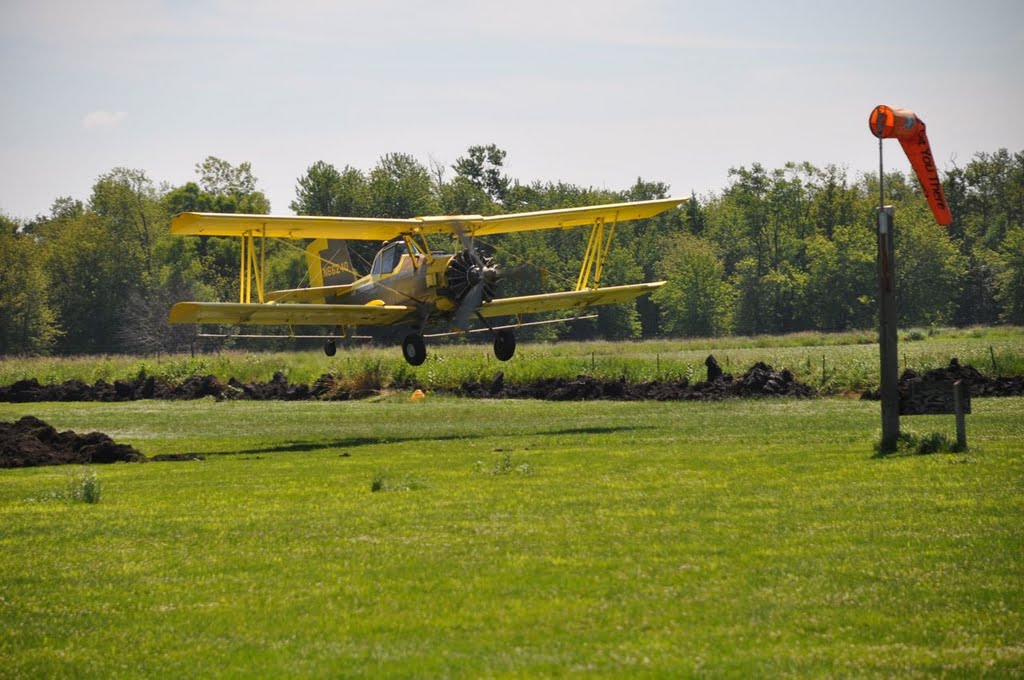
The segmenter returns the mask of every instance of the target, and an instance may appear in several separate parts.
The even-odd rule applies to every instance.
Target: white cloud
[[[82,128],[87,129],[118,126],[121,123],[128,117],[128,113],[123,111],[112,112],[104,110],[98,110],[88,113],[82,120]]]

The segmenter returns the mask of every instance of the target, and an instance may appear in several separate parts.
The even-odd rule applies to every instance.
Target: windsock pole
[[[882,205],[877,209],[878,243],[878,258],[880,313],[879,345],[880,349],[880,386],[882,431],[881,451],[886,453],[894,451],[900,434],[898,379],[898,352],[897,319],[895,297],[894,218],[894,207]]]
[[[879,206],[876,212],[877,222],[877,266],[879,281],[879,342],[880,362],[881,434],[880,449],[881,453],[889,453],[895,450],[900,434],[898,380],[898,341],[895,296],[894,207],[885,205],[884,199],[883,126],[883,116],[877,116],[877,129],[872,129],[879,141]]]

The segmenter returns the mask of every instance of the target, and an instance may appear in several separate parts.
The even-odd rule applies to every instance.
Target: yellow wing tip
[[[171,308],[169,316],[169,322],[173,324],[184,324],[196,322],[196,314],[198,307],[196,303],[188,302],[181,302],[176,304]]]

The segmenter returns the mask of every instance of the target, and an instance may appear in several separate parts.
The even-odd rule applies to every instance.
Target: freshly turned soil
[[[988,378],[970,364],[962,364],[954,357],[948,366],[929,370],[920,374],[910,369],[905,370],[898,380],[898,390],[901,397],[909,394],[912,386],[922,383],[963,381],[969,388],[972,397],[982,397],[1024,396],[1024,376],[1004,376]],[[869,390],[862,394],[861,399],[880,400],[880,390]]]
[[[117,444],[108,436],[99,432],[80,434],[70,431],[58,432],[55,428],[33,416],[25,416],[13,423],[0,421],[0,468],[27,467],[69,464],[95,464],[121,462],[146,462],[146,457],[130,445]]]
[[[584,375],[573,378],[546,378],[523,383],[510,383],[500,371],[495,376],[449,388],[437,388],[433,392],[465,397],[500,398],[525,398],[555,400],[712,400],[753,397],[786,397],[809,398],[819,395],[814,388],[798,381],[788,369],[779,370],[759,361],[737,378],[723,371],[712,355],[706,359],[707,380],[692,383],[685,378],[636,383],[620,379],[607,380]],[[343,376],[324,374],[311,385],[289,383],[286,377],[278,371],[268,382],[242,382],[232,378],[226,383],[211,375],[192,377],[176,384],[166,383],[151,377],[141,376],[133,380],[99,381],[92,385],[75,380],[44,386],[34,379],[21,380],[0,388],[0,402],[130,401],[143,399],[188,400],[200,398],[266,400],[324,400],[341,401],[368,397],[379,393],[384,386],[370,384],[353,389]],[[907,370],[900,379],[901,391],[905,392],[913,381],[954,380],[961,379],[968,383],[973,396],[1024,396],[1024,376],[988,378],[969,365],[961,365],[954,358],[949,366],[920,374]],[[413,389],[423,386],[408,382],[390,386],[391,389]],[[863,399],[878,399],[880,393],[876,390],[863,393]]]

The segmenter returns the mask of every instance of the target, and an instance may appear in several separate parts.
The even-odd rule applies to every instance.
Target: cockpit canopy
[[[388,243],[376,254],[371,269],[371,276],[377,277],[394,273],[401,263],[402,256],[410,254],[409,247],[405,240]],[[413,249],[412,254],[417,255],[421,254],[414,242],[412,245]]]

